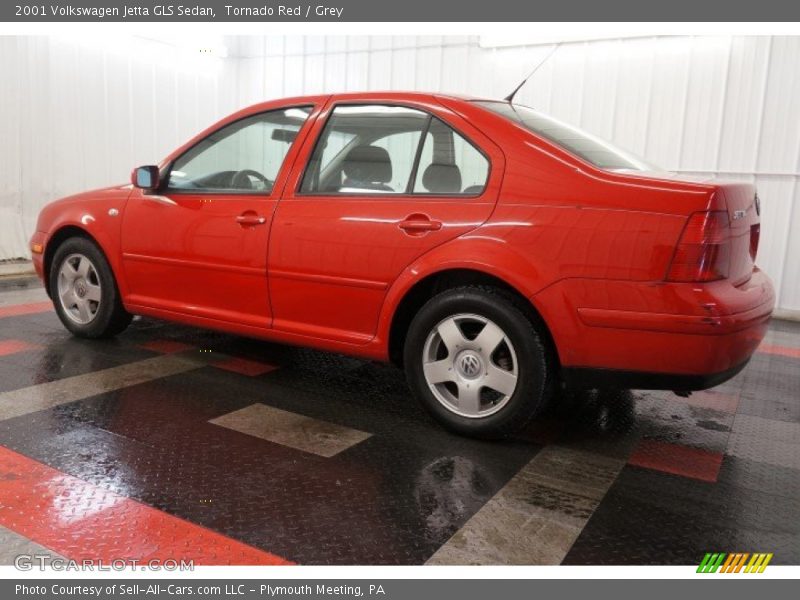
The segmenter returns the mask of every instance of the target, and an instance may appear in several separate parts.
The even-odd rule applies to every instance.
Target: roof
[[[444,98],[463,101],[469,101],[484,100],[488,101],[496,99],[464,94],[421,91],[391,90],[353,91],[324,94],[307,95],[273,99],[266,102],[273,103],[315,103],[332,98],[336,100],[395,100],[419,100],[423,101],[435,98]],[[253,106],[260,106],[264,103],[258,103]]]

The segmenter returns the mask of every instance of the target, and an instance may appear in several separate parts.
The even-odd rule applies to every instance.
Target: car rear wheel
[[[542,336],[532,322],[523,312],[514,298],[499,289],[480,286],[468,286],[445,291],[429,300],[412,320],[405,343],[404,362],[410,387],[426,409],[446,428],[465,435],[486,438],[503,438],[524,427],[545,405],[551,381],[551,368]]]
[[[84,238],[69,238],[58,247],[52,261],[49,276],[49,289],[57,313],[63,325],[76,336],[90,338],[100,338],[111,337],[123,331],[131,322],[132,316],[124,310],[112,271],[104,255],[94,243]]]

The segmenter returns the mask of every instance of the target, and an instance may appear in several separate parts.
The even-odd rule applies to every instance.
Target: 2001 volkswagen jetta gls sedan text
[[[624,387],[691,391],[719,384],[741,371],[762,339],[774,304],[773,285],[754,264],[759,238],[759,202],[752,184],[694,180],[660,171],[605,142],[526,107],[505,102],[416,93],[365,93],[294,98],[255,105],[222,120],[168,156],[160,165],[135,168],[130,185],[89,192],[51,203],[42,210],[31,244],[35,265],[65,327],[79,337],[98,338],[122,333],[135,314],[402,364],[414,394],[441,424],[462,434],[499,438],[525,426],[560,385]]]

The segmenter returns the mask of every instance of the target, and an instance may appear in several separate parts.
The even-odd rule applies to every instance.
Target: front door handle
[[[409,216],[398,224],[398,227],[410,234],[419,234],[430,231],[436,231],[442,229],[442,223],[439,221],[432,220],[426,215],[419,214],[409,215]]]
[[[266,223],[266,217],[259,215],[254,212],[246,212],[236,217],[236,222],[243,226],[251,226],[262,225]]]

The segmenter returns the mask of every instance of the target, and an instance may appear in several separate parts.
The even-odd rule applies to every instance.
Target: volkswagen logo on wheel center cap
[[[475,353],[471,351],[465,351],[456,359],[456,365],[458,370],[464,377],[471,378],[475,378],[482,372],[483,368],[482,362],[479,356]]]
[[[86,284],[82,281],[78,281],[75,285],[75,291],[77,295],[81,298],[82,298],[86,295],[87,291]]]

